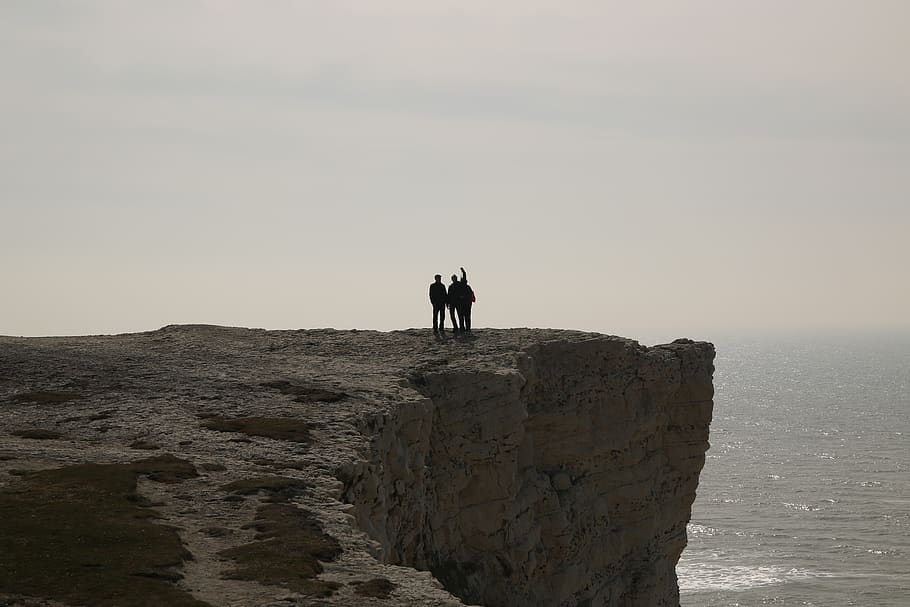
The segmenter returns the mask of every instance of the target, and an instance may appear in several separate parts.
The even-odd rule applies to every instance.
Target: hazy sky
[[[167,0],[154,2],[4,0],[0,2],[0,335],[115,333],[193,322],[277,328],[402,328],[430,325],[427,288],[435,272],[448,276],[464,265],[477,295],[474,326],[545,326],[585,329],[638,337],[653,334],[706,338],[730,330],[856,329],[910,328],[910,3],[905,0],[749,0],[414,2]]]

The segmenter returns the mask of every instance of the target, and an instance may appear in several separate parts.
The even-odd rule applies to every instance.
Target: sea
[[[688,544],[677,566],[682,607],[820,606],[910,607],[910,334],[895,335],[746,338],[716,340],[715,403],[710,446],[688,529]]]

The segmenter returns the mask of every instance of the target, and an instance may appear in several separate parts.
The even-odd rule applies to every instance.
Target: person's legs
[[[470,302],[465,305],[464,312],[464,323],[465,327],[464,327],[466,331],[471,331],[471,310],[472,306]]]
[[[453,332],[457,332],[458,328],[455,305],[449,307],[450,316],[452,323],[453,328]]]
[[[464,307],[459,305],[457,310],[458,320],[458,325],[459,331],[465,331],[464,312]]]
[[[445,315],[445,304],[434,304],[433,317],[433,327],[434,331],[440,330],[444,331]]]

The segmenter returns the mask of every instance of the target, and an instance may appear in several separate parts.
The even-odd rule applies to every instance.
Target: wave
[[[804,569],[773,566],[728,566],[727,565],[702,563],[680,563],[677,570],[680,591],[686,593],[706,591],[740,591],[761,586],[774,585],[801,579],[834,577],[833,575]]]

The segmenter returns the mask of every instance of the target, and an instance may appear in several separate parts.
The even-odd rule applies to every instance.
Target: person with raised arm
[[[472,305],[475,300],[475,295],[468,283],[465,269],[462,266],[460,269],[462,274],[460,283],[461,295],[461,307],[459,311],[459,318],[462,322],[462,329],[467,332],[471,332],[471,317]]]

